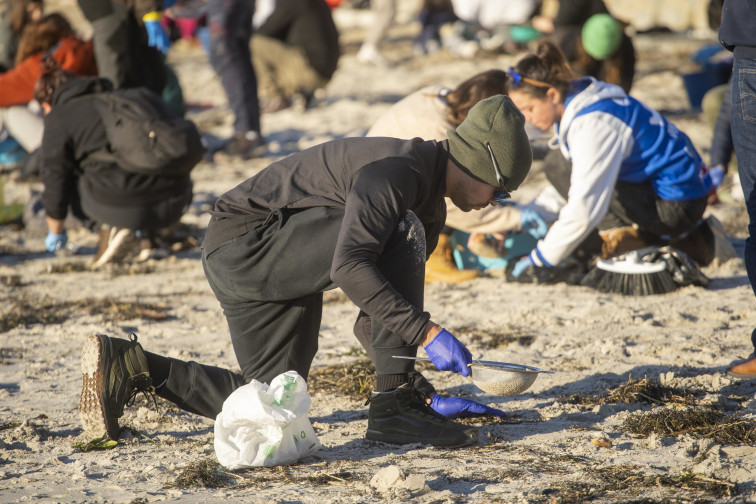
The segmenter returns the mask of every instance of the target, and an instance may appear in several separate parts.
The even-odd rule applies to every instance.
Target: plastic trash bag
[[[311,402],[305,380],[295,371],[288,371],[273,379],[270,385],[254,380],[234,391],[224,402],[222,410],[216,418],[214,431],[215,437],[214,444],[217,457],[221,465],[230,469],[261,466],[267,467],[290,464],[305,456],[315,453],[321,446],[307,415]]]

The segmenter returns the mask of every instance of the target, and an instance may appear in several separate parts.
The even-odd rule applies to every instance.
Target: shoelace
[[[131,392],[126,402],[126,406],[129,407],[133,406],[139,393],[143,394],[148,402],[151,398],[156,412],[160,411],[155,396],[155,387],[146,384],[144,377],[138,377],[135,381],[134,387]]]
[[[408,397],[399,399],[400,404],[416,411],[420,413],[424,416],[446,421],[449,419],[432,409],[430,405],[426,403],[426,397],[418,390],[413,388],[408,391]]]

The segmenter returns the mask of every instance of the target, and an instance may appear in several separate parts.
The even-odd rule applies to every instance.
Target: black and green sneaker
[[[435,411],[426,403],[425,398],[421,392],[408,384],[406,384],[392,391],[378,393],[374,392],[370,400],[366,438],[393,444],[408,444],[417,443],[448,447],[459,447],[473,444],[478,441],[479,433],[477,429],[453,422]]]
[[[79,407],[80,418],[85,434],[91,439],[106,436],[111,439],[117,440],[121,431],[117,421],[123,414],[124,406],[134,398],[138,392],[150,393],[154,391],[143,349],[137,341],[136,335],[132,333],[129,340],[113,338],[100,334],[89,336],[82,350],[82,388]]]

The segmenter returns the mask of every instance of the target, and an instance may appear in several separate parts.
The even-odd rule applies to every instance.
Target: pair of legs
[[[4,129],[21,145],[26,152],[34,152],[41,144],[44,128],[43,121],[43,117],[39,114],[34,112],[26,105],[19,106],[5,107],[0,108],[0,132]]]
[[[171,195],[165,194],[149,203],[140,203],[129,206],[123,205],[115,206],[101,201],[93,197],[86,189],[84,184],[79,184],[77,194],[72,203],[72,213],[78,218],[90,229],[95,229],[103,223],[114,227],[145,231],[155,231],[178,222],[191,203],[192,197],[192,186],[190,182],[186,186],[185,190]]]
[[[220,78],[223,87],[226,93],[230,109],[234,112],[234,132],[244,135],[251,132],[260,137],[260,116],[257,87],[257,78],[253,67],[249,44],[253,32],[252,19],[255,7],[255,0],[208,0],[208,23],[210,38],[210,63]]]
[[[738,161],[738,171],[749,218],[748,231],[749,236],[746,240],[744,258],[748,277],[755,294],[756,292],[756,144],[754,140],[756,136],[756,59],[744,58],[735,58],[732,77],[732,100],[731,129],[734,146]],[[750,374],[756,377],[756,361],[751,366]],[[751,336],[756,355],[756,329]]]
[[[203,249],[203,264],[207,278],[224,312],[241,373],[193,362],[185,362],[146,352],[150,374],[160,396],[191,412],[214,419],[220,411],[224,401],[235,389],[254,379],[266,383],[285,371],[294,370],[306,379],[318,348],[323,292],[335,287],[330,278],[331,265],[344,214],[342,210],[319,207],[296,212],[273,211],[264,224],[227,242]],[[421,222],[409,211],[392,236],[378,262],[378,266],[388,282],[410,302],[422,308],[424,290],[424,266],[415,250],[425,244]],[[355,327],[355,334],[376,365],[378,391],[394,388],[408,381],[408,376],[414,369],[413,360],[393,359],[392,355],[416,356],[417,346],[405,343],[400,337],[373,320],[365,312],[360,312]]]
[[[160,95],[166,84],[166,74],[163,56],[158,50],[148,45],[147,33],[139,24],[134,14],[123,4],[114,0],[78,0],[78,4],[86,18],[91,24],[94,32],[93,42],[99,75],[110,79],[116,89],[144,86]]]
[[[256,74],[259,78],[259,95],[267,100],[280,99],[288,102],[299,93],[308,97],[317,89],[325,86],[327,79],[323,78],[310,64],[304,51],[301,47],[291,46],[277,39],[260,35],[252,36],[251,45],[254,65]]]

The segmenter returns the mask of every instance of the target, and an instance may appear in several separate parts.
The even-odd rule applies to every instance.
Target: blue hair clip
[[[512,79],[514,87],[519,87],[520,84],[522,80],[522,76],[518,73],[515,71],[513,67],[509,67],[508,71],[507,72],[508,76]]]

